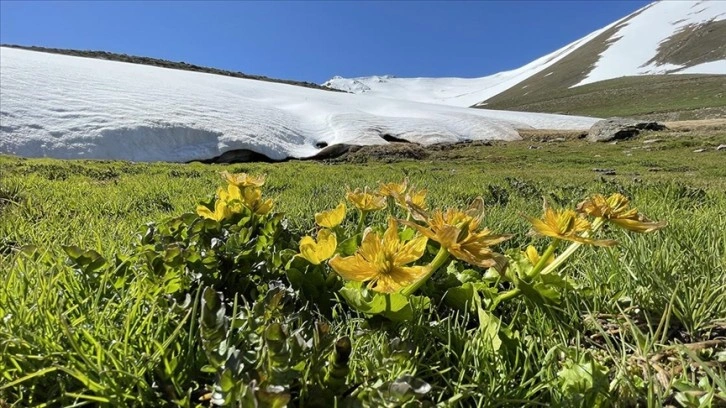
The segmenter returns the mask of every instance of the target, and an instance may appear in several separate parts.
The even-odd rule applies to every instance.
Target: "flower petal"
[[[612,219],[611,222],[622,228],[635,232],[642,233],[646,233],[655,231],[663,228],[667,226],[667,222],[663,221],[658,222],[652,221],[646,219],[642,220],[632,219]]]
[[[371,289],[378,292],[389,293],[394,293],[409,285],[428,272],[428,268],[425,266],[415,266],[413,267],[395,267],[390,270],[389,273],[380,275],[376,280],[372,286]]]
[[[425,236],[417,235],[400,247],[394,258],[394,263],[398,265],[405,265],[415,261],[421,258],[425,251],[428,238]]]
[[[300,251],[300,255],[307,260],[312,264],[316,265],[320,264],[321,260],[317,257],[317,246],[313,238],[309,236],[304,236],[300,241],[299,247]]]
[[[232,174],[224,170],[221,174],[227,181],[229,184],[234,185],[238,187],[260,187],[264,184],[265,180],[265,176],[253,176],[243,173]]]
[[[335,233],[332,231],[327,229],[323,229],[318,232],[317,239],[317,245],[316,252],[320,261],[328,259],[333,256],[337,247],[337,239]]]
[[[368,281],[374,279],[378,276],[378,271],[368,262],[358,255],[355,255],[347,257],[340,257],[340,255],[335,255],[329,262],[330,265],[336,273],[346,280],[361,282]]]
[[[331,228],[331,229],[341,224],[345,217],[346,211],[346,207],[344,203],[340,203],[337,207],[331,210],[321,212],[315,214],[315,219],[316,223],[322,227]]]

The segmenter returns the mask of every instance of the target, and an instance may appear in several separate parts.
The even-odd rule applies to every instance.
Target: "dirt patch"
[[[654,63],[659,65],[666,64],[671,64],[691,66],[704,63],[726,59],[726,20],[722,20],[699,25],[689,25],[660,44],[655,55],[646,65]],[[678,72],[678,69],[671,72]]]
[[[343,153],[337,157],[328,159],[329,162],[335,162],[364,163],[371,160],[390,163],[405,160],[421,160],[427,158],[430,154],[427,148],[415,143],[401,143],[396,142],[383,145],[357,146],[351,146]]]
[[[715,132],[722,131],[726,132],[726,119],[712,119],[708,120],[693,120],[681,121],[665,122],[665,124],[670,130],[677,131],[700,131]]]
[[[564,130],[542,129],[519,129],[517,130],[524,141],[553,142],[582,139],[587,136],[588,129],[574,130]]]
[[[574,88],[550,89],[547,98],[529,95],[523,99],[490,103],[486,108],[592,116],[603,118],[616,116],[621,117],[630,117],[647,120],[666,121],[714,119],[726,117],[726,75],[677,74],[679,75],[657,75],[625,77],[602,81]]]

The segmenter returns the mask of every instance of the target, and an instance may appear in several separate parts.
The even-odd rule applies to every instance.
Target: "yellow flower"
[[[242,201],[240,189],[234,185],[229,184],[226,189],[220,187],[217,189],[217,193],[218,201],[222,201],[226,203],[230,208],[234,212],[239,212],[241,208]]]
[[[585,213],[591,216],[602,218],[628,230],[641,233],[651,232],[662,228],[666,226],[667,222],[661,222],[651,221],[641,214],[634,208],[630,208],[628,199],[620,193],[615,193],[607,198],[598,194],[578,204],[577,209],[580,213]]]
[[[344,203],[340,203],[337,207],[331,210],[321,212],[315,214],[315,220],[318,225],[322,227],[331,228],[331,229],[341,224],[345,217],[346,207]]]
[[[232,174],[224,170],[221,174],[223,178],[225,178],[228,183],[242,188],[245,187],[260,187],[264,184],[265,180],[265,176],[251,176],[246,173],[242,173]]]
[[[366,212],[380,210],[386,207],[386,200],[385,196],[368,193],[367,188],[362,191],[358,188],[353,191],[349,190],[346,194],[346,199],[352,203],[356,207],[360,210]]]
[[[401,184],[393,183],[386,183],[388,184],[381,183],[379,189],[379,194],[383,196],[390,196],[398,201],[401,197],[402,198],[408,187],[408,180],[406,177]]]
[[[414,191],[410,190],[406,195],[404,203],[401,203],[401,205],[406,207],[411,204],[422,210],[426,210],[426,201],[427,189],[422,189],[424,190]]]
[[[264,215],[270,212],[272,208],[274,203],[271,199],[262,200],[262,191],[258,188],[252,187],[249,187],[241,189],[241,199],[242,203],[252,211],[260,215]]]
[[[231,216],[233,212],[231,208],[227,204],[225,200],[217,199],[215,203],[215,209],[213,212],[205,206],[201,205],[197,206],[196,212],[200,216],[204,218],[211,219],[217,221],[221,221]]]
[[[230,208],[232,212],[240,212],[243,205],[259,215],[264,215],[270,212],[274,204],[271,199],[261,200],[262,194],[261,189],[254,187],[248,187],[240,188],[233,184],[229,184],[226,190],[219,187],[218,192],[219,200],[225,201]]]
[[[595,240],[579,235],[590,231],[591,224],[584,218],[579,216],[572,210],[565,210],[557,212],[548,207],[545,211],[543,219],[528,217],[528,219],[532,225],[535,232],[545,236],[559,239],[600,246],[612,246],[617,243],[612,240]]]
[[[399,184],[395,183],[380,184],[379,191],[380,195],[393,197],[398,205],[406,209],[412,204],[416,206],[420,209],[425,209],[426,207],[425,200],[427,192],[425,189],[417,191],[413,190],[413,186],[408,185],[409,181],[406,177],[403,182]]]
[[[404,266],[419,259],[424,253],[426,246],[427,238],[419,235],[405,243],[401,241],[398,234],[398,225],[394,219],[389,219],[388,227],[382,237],[368,229],[364,234],[361,245],[353,256],[341,257],[337,255],[329,261],[331,267],[344,279],[359,282],[368,282],[372,290],[385,293],[393,293],[414,282],[428,272],[428,266]]]
[[[540,254],[539,254],[534,246],[530,245],[525,250],[524,254],[529,261],[533,266],[537,265],[541,258]],[[554,260],[554,254],[551,254],[545,262],[545,266],[551,264]]]
[[[449,209],[445,212],[437,211],[430,217],[419,209],[413,208],[417,212],[416,218],[425,222],[428,226],[422,226],[413,222],[403,221],[407,225],[413,227],[427,237],[440,243],[453,256],[470,264],[484,268],[495,267],[501,271],[507,265],[504,257],[492,251],[489,247],[511,238],[511,235],[495,235],[487,228],[477,231],[480,225],[483,214],[483,202],[481,198],[477,198],[473,204],[466,210]]]
[[[300,256],[307,260],[314,265],[318,265],[325,260],[329,259],[334,253],[337,247],[337,242],[336,235],[331,230],[325,229],[321,229],[317,235],[317,242],[311,236],[306,236],[301,239],[299,247],[300,249]]]

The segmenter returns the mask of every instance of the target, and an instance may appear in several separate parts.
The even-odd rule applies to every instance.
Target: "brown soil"
[[[667,128],[666,132],[687,132],[710,133],[726,133],[726,119],[709,119],[707,120],[695,120],[662,122]],[[519,129],[518,132],[524,141],[529,141],[552,142],[561,139],[569,140],[580,139],[587,134],[588,129],[565,131],[561,130],[543,129]]]
[[[659,45],[656,56],[647,63],[669,64],[684,65],[690,66],[708,62],[726,59],[726,19],[701,25],[689,25]]]

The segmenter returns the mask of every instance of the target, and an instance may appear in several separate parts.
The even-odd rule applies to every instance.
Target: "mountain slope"
[[[484,107],[488,109],[496,109],[538,112],[547,112],[598,117],[629,116],[652,120],[667,121],[722,118],[726,116],[726,78],[722,75],[708,75],[685,74],[681,75],[662,75],[632,76],[606,80],[572,88],[561,88],[545,92],[524,95],[509,91],[490,99]]]
[[[552,53],[542,57],[518,69],[498,73],[490,76],[478,78],[398,78],[390,76],[376,76],[347,79],[337,76],[321,85],[349,92],[374,96],[466,107],[473,105],[500,93],[555,64],[609,28],[608,26],[568,45]]]
[[[400,99],[408,99],[459,106],[498,107],[504,105],[516,108],[556,92],[619,77],[671,74],[726,74],[726,1],[662,1],[647,6],[550,54],[520,68],[481,78],[406,78],[372,77],[346,79],[337,77],[323,84],[343,90]],[[518,105],[511,102],[515,99],[522,102]]]
[[[531,128],[562,129],[584,129],[592,125],[594,119],[555,115],[470,109],[379,98],[362,98],[356,95],[312,89],[297,86],[135,64],[38,52],[0,47],[0,153],[34,157],[117,159],[140,161],[177,161],[208,160],[232,151],[249,152],[238,157],[264,157],[274,160],[315,156],[328,146],[343,144],[365,145],[385,144],[394,139],[426,144],[467,140],[519,140],[516,129]]]

